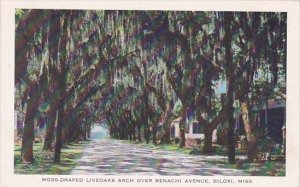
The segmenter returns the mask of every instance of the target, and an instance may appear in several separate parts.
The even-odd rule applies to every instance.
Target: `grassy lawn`
[[[203,144],[199,145],[198,145],[194,148],[198,149],[194,153],[195,149],[187,147],[185,147],[179,148],[178,144],[173,143],[171,144],[153,145],[155,144],[150,143],[148,144],[144,141],[140,143],[132,142],[134,141],[123,140],[124,143],[129,143],[136,144],[139,146],[143,146],[148,147],[153,149],[157,149],[170,151],[174,151],[185,154],[199,155],[203,155],[204,153],[202,152]],[[220,155],[225,156],[227,155],[227,151],[225,146],[217,145],[218,144],[213,144],[213,148],[214,152],[209,154],[212,155]],[[241,151],[237,149],[236,150],[236,155],[241,155],[245,154],[245,151]]]
[[[218,167],[218,168],[235,169],[243,170],[246,173],[251,176],[285,176],[285,163],[281,162],[277,162],[273,161],[260,163],[249,163],[245,161],[240,159],[236,159],[236,163],[234,164],[228,164],[227,159],[213,160],[209,160],[209,158],[206,162]]]
[[[214,159],[206,158],[206,162],[212,165],[216,166],[220,168],[233,169],[237,169],[242,170],[251,176],[285,176],[285,170],[286,170],[284,162],[280,162],[274,161],[259,163],[249,163],[236,157],[236,164],[229,164],[227,161],[227,151],[226,146],[216,145],[218,144],[213,144],[213,149],[214,149],[213,153],[208,154],[204,154],[201,150],[203,145],[198,145],[195,153],[195,149],[185,147],[181,148],[178,147],[178,144],[171,144],[155,145],[151,143],[147,144],[144,142],[140,143],[137,143],[137,146],[150,147],[148,148],[159,150],[164,150],[173,151],[185,154],[193,155],[198,156],[196,155],[203,156],[215,156],[213,155],[224,156],[219,159]],[[236,148],[236,155],[246,155],[245,151],[242,151]],[[124,143],[135,143],[137,142],[132,142],[124,140]]]
[[[171,151],[175,151],[180,153],[189,154],[192,149],[190,148],[185,147],[181,148],[176,144],[169,144],[155,145],[151,143],[147,144],[146,142],[142,142],[142,143],[136,145],[138,145],[148,147],[153,149],[162,150]]]
[[[20,143],[15,143],[14,156],[14,170],[15,174],[69,174],[76,165],[76,159],[80,158],[82,154],[82,151],[84,147],[88,142],[73,143],[66,146],[63,146],[61,154],[61,164],[53,164],[54,152],[52,151],[46,151],[42,150],[42,145],[43,147],[42,141],[38,143],[34,143],[33,150],[34,148],[34,155],[35,161],[33,164],[23,163],[21,161],[21,148]]]

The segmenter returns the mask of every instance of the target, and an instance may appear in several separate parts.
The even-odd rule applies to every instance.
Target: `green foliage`
[[[182,104],[180,100],[177,100],[175,103],[174,109],[174,113],[177,114],[179,114],[182,109],[183,105],[182,107]]]
[[[19,145],[15,145],[14,154],[14,170],[15,174],[46,174],[50,175],[54,174],[56,175],[61,174],[65,175],[70,173],[76,164],[76,160],[81,157],[83,147],[89,142],[74,143],[64,147],[62,150],[62,164],[55,164],[52,162],[53,158],[53,152],[49,151],[42,151],[43,146],[42,142],[38,142],[40,143],[35,143],[33,148],[34,152],[35,162],[31,164],[27,163],[22,163],[20,154],[21,146]]]
[[[24,11],[26,10],[19,9],[15,9],[15,21],[16,25],[19,21],[19,20],[23,18],[26,12]]]
[[[164,120],[168,107],[174,104],[172,111],[175,115],[180,115],[190,106],[197,115],[205,116],[209,123],[222,111],[223,106],[216,90],[216,83],[225,80],[228,63],[225,62],[226,40],[224,33],[224,25],[230,24],[232,39],[231,43],[232,63],[232,70],[230,74],[234,79],[236,99],[251,99],[253,104],[262,105],[269,99],[275,98],[279,95],[285,95],[286,85],[286,13],[272,13],[234,12],[234,20],[230,23],[224,23],[224,12],[160,11],[125,11],[91,10],[43,10],[37,12],[39,18],[46,21],[41,26],[36,19],[26,20],[27,14],[33,11],[16,9],[16,25],[23,19],[29,24],[26,29],[28,37],[24,43],[20,34],[16,37],[20,42],[20,51],[26,51],[21,56],[18,63],[25,73],[18,78],[19,86],[30,89],[29,80],[39,81],[40,85],[43,76],[47,78],[49,86],[45,88],[43,95],[38,104],[41,112],[50,111],[50,100],[66,101],[64,117],[72,124],[77,124],[76,131],[99,121],[106,121],[110,127],[117,126],[117,133],[122,133],[130,128],[134,129],[138,126],[147,131],[149,127],[160,120]],[[17,98],[21,98],[22,102],[26,102],[26,93],[20,92]],[[67,86],[62,89],[61,82]],[[237,112],[240,106],[235,106]],[[47,15],[52,19],[45,19]],[[57,106],[53,110],[58,110]]]

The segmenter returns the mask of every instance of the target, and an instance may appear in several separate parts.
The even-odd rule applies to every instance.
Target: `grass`
[[[147,144],[144,140],[143,142],[137,144],[139,145],[148,147],[153,149],[157,149],[170,151],[174,151],[185,154],[189,154],[201,155],[206,154],[202,152],[203,144],[197,145],[195,148],[197,149],[197,153],[192,153],[193,149],[194,148],[185,147],[179,148],[178,144],[173,143],[171,144],[165,144],[159,145],[161,144],[155,145],[152,143]],[[227,156],[227,151],[226,147],[221,145],[213,144],[213,152],[209,154],[212,155],[216,155]],[[242,151],[238,149],[236,149],[236,155],[243,155],[247,152],[246,151]],[[124,143],[134,143],[136,142],[125,140],[124,139]]]
[[[192,149],[190,148],[185,147],[181,148],[176,144],[167,144],[157,145],[151,144],[147,144],[143,142],[141,145],[150,147],[150,148],[169,151],[174,151],[185,154],[189,154]]]
[[[234,164],[229,164],[226,159],[224,160],[207,160],[206,162],[212,165],[216,166],[220,168],[233,169],[237,169],[242,170],[246,173],[251,176],[285,176],[285,163],[281,162],[275,162],[275,161],[259,163],[249,163],[244,160],[238,159],[236,159],[236,163]]]
[[[35,162],[31,164],[29,163],[22,163],[21,158],[21,148],[20,143],[15,143],[14,156],[14,170],[15,174],[50,174],[48,175],[56,174],[68,175],[76,165],[76,159],[80,158],[82,154],[82,151],[87,142],[72,143],[66,146],[63,146],[61,154],[61,163],[57,164],[53,163],[54,151],[46,151],[42,150],[42,146],[43,146],[42,142],[38,142],[33,144],[35,145],[33,146]]]
[[[189,154],[192,150],[191,148],[183,147],[184,148],[179,148],[178,144],[161,144],[155,145],[152,143],[147,144],[145,141],[139,143],[132,141],[127,140],[123,140],[124,143],[133,144],[137,144],[139,146],[147,147],[153,149],[160,150],[173,151],[185,154]]]
[[[285,163],[283,162],[278,162],[274,161],[259,163],[249,163],[244,160],[243,160],[236,158],[236,163],[234,164],[229,164],[226,157],[224,158],[226,159],[211,160],[207,158],[206,162],[210,164],[221,168],[230,169],[236,169],[243,170],[243,171],[251,176],[285,176]],[[151,143],[147,144],[144,142],[140,143],[138,143],[139,146],[148,147],[152,149],[165,150],[169,151],[173,151],[185,154],[191,154],[192,148],[182,147],[184,148],[179,148],[178,144],[171,144],[155,145]],[[227,151],[225,146],[217,145],[218,144],[213,144],[213,152],[208,155],[212,155],[227,156]],[[198,151],[195,155],[206,155],[201,151],[203,145],[201,144],[196,147]],[[242,151],[238,149],[236,149],[236,155],[246,155],[245,151]],[[134,143],[129,141],[125,140],[122,142],[127,143]]]

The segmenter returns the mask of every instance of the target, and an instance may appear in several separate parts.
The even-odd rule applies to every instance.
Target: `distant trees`
[[[25,111],[25,126],[22,141],[22,159],[27,162],[34,162],[32,147],[34,138],[34,126],[37,115],[42,109],[48,118],[44,140],[44,150],[51,150],[55,144],[55,162],[60,163],[61,146],[73,141],[84,140],[89,136],[92,124],[99,122],[107,124],[112,138],[135,140],[150,142],[151,138],[154,144],[161,143],[170,143],[170,125],[175,118],[180,117],[180,147],[185,146],[185,126],[187,120],[194,116],[204,128],[205,138],[203,152],[212,152],[212,132],[218,124],[229,123],[228,145],[230,162],[234,162],[234,142],[233,138],[234,110],[241,109],[248,143],[248,159],[252,162],[256,154],[257,138],[254,133],[256,127],[251,108],[279,95],[285,97],[286,63],[286,13],[214,12],[141,11],[51,10],[18,10],[16,16],[16,52],[15,86],[19,89],[18,98]],[[226,100],[216,91],[221,82],[226,82]],[[162,137],[158,140],[157,131],[158,122],[162,124]],[[239,101],[240,107],[235,109],[233,103]]]

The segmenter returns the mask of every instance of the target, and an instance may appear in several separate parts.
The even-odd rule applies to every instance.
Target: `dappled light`
[[[240,170],[229,168],[221,168],[214,164],[204,162],[205,157],[188,156],[186,154],[169,151],[150,149],[146,147],[137,147],[134,145],[115,140],[101,140],[85,148],[82,158],[78,160],[77,165],[74,169],[71,174],[88,174],[111,175],[154,175],[169,175],[173,176],[192,175],[201,175],[205,176],[222,175],[240,175],[249,175]],[[226,157],[222,156],[215,156],[219,160]],[[105,148],[109,146],[109,149]]]
[[[275,175],[280,176],[285,175],[286,143],[286,94],[287,12],[177,11],[99,10],[16,9],[15,40],[15,173],[46,174],[161,175]]]

